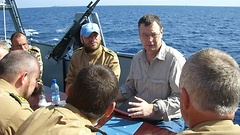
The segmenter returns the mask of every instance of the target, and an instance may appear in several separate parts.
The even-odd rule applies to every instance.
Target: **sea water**
[[[142,47],[138,35],[137,23],[139,18],[145,14],[150,13],[158,15],[162,21],[164,30],[163,33],[163,39],[167,45],[174,47],[184,54],[187,59],[191,54],[204,48],[211,47],[220,49],[227,52],[232,56],[240,63],[240,55],[239,51],[240,41],[240,15],[239,17],[240,7],[208,7],[186,6],[98,6],[92,11],[98,13],[107,47],[117,52],[132,53],[138,52]],[[85,7],[47,7],[45,8],[20,8],[19,11],[23,26],[32,39],[40,41],[49,44],[57,44],[64,34],[73,23],[75,12],[83,12],[88,9]],[[14,32],[14,28],[11,23],[11,19],[9,15],[7,15],[7,35],[9,36]],[[3,23],[0,23],[0,36],[3,36]],[[3,17],[0,17],[0,22],[2,22]],[[0,15],[3,13],[0,10]]]

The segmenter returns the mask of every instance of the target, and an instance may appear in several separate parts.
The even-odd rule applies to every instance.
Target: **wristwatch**
[[[153,105],[153,109],[155,112],[159,110],[159,106],[155,103]]]

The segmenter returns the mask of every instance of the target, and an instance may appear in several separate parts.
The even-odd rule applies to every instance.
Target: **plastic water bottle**
[[[46,97],[43,92],[42,94],[41,92],[41,96],[40,94],[39,99],[40,99],[38,105],[40,107],[47,106],[48,105],[46,99]]]
[[[52,95],[52,104],[55,105],[59,105],[60,100],[59,91],[59,87],[57,83],[56,79],[52,79],[51,91]]]

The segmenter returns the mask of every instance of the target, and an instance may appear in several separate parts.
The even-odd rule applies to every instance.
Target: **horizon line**
[[[150,5],[99,5],[96,7],[103,6],[179,6],[194,7],[240,7],[240,5],[235,6],[237,5],[159,5],[153,4],[155,5],[148,4]],[[87,7],[85,6],[80,6],[72,5],[74,6],[69,5],[65,6],[60,6],[56,5],[54,6],[40,6],[24,7],[17,7],[20,8],[40,8],[55,7]]]

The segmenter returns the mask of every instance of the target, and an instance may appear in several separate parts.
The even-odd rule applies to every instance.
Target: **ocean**
[[[137,23],[139,18],[145,14],[150,13],[158,15],[163,24],[164,31],[163,39],[167,45],[174,47],[184,54],[187,59],[192,53],[193,53],[204,48],[211,47],[220,49],[227,52],[232,56],[240,63],[240,55],[239,51],[240,45],[240,15],[239,17],[240,7],[211,7],[177,6],[98,6],[92,11],[98,13],[107,47],[117,52],[134,53],[138,52],[142,47],[138,36]],[[69,27],[73,24],[74,16],[76,12],[83,12],[88,9],[85,7],[48,7],[44,8],[20,8],[19,11],[23,26],[30,38],[49,44],[57,44]],[[14,31],[13,25],[11,23],[11,18],[7,14],[7,35],[10,36]],[[0,25],[0,36],[3,36],[3,22]],[[2,16],[0,22],[2,22]]]
[[[187,6],[97,6],[93,12],[97,12],[99,16],[105,41],[107,47],[117,52],[131,53],[135,53],[142,49],[141,43],[138,36],[137,23],[139,18],[145,14],[149,13],[158,15],[162,22],[164,30],[163,39],[167,45],[174,47],[184,54],[186,58],[195,52],[207,47],[217,48],[226,52],[232,56],[240,65],[240,14],[240,7],[209,7]],[[20,8],[19,11],[23,26],[29,38],[45,43],[54,45],[58,43],[68,29],[73,23],[75,12],[83,12],[88,9],[85,7],[47,7],[45,8]],[[7,23],[7,35],[9,38],[15,30],[7,11],[6,17]],[[240,124],[240,109],[238,109],[234,122]],[[0,23],[0,37],[4,36],[3,27],[3,23]],[[2,11],[0,11],[0,22],[3,22]]]

